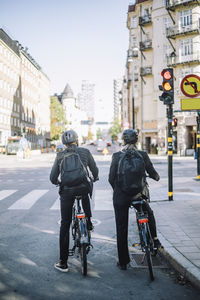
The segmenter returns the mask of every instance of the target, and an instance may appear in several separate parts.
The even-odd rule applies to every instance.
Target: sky
[[[4,29],[12,39],[17,40],[21,43],[23,47],[27,47],[30,54],[42,68],[49,78],[51,82],[51,94],[57,93],[60,94],[67,83],[71,86],[75,96],[81,91],[81,84],[82,80],[88,80],[95,83],[95,97],[97,102],[99,99],[105,108],[102,118],[107,119],[111,118],[113,106],[113,80],[120,78],[124,75],[128,45],[128,30],[126,26],[128,6],[132,2],[128,0],[18,0],[0,0],[0,27]]]

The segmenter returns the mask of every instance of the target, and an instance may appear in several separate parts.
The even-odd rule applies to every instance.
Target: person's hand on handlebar
[[[93,180],[94,182],[99,180],[99,176],[97,177]]]

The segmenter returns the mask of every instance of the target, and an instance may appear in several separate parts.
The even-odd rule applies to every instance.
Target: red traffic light
[[[174,118],[173,121],[173,126],[176,127],[177,127],[178,123],[178,119],[176,118]]]
[[[161,74],[164,78],[164,79],[168,80],[172,78],[171,74],[168,70],[161,73]]]

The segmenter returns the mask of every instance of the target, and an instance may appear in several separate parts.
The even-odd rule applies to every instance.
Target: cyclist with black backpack
[[[123,150],[113,154],[109,175],[109,182],[113,189],[113,202],[115,214],[117,237],[118,258],[119,258],[117,265],[121,270],[126,270],[130,261],[128,247],[128,224],[129,208],[133,198],[141,197],[142,192],[147,189],[146,182],[146,171],[150,177],[157,181],[161,178],[154,168],[152,163],[148,155],[145,151],[141,151],[137,150],[136,145],[138,138],[137,130],[129,129],[123,131],[122,138],[124,145]],[[161,245],[157,237],[155,218],[152,210],[147,201],[143,206],[143,210],[148,212],[149,225],[152,237],[154,240],[154,247],[158,249]]]
[[[88,230],[93,230],[93,225],[91,221],[91,212],[89,195],[92,195],[93,182],[98,180],[98,169],[92,155],[88,149],[82,147],[78,147],[78,134],[73,130],[68,130],[62,134],[62,143],[67,147],[63,152],[58,152],[51,171],[50,180],[53,184],[60,186],[59,192],[60,196],[61,217],[60,236],[59,240],[60,250],[60,261],[54,265],[55,268],[63,272],[67,272],[68,268],[67,259],[68,261],[69,239],[69,231],[72,218],[72,209],[75,197],[76,196],[82,196],[82,204],[87,220]],[[89,171],[93,177],[92,181],[89,175]]]

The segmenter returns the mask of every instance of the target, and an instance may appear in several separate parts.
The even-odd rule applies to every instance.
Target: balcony
[[[144,67],[140,68],[140,76],[145,76],[152,75],[152,67],[150,66],[146,67]]]
[[[199,64],[200,62],[200,53],[198,52],[199,53],[194,53],[189,55],[181,56],[182,55],[176,56],[167,56],[167,65],[168,67],[180,65],[191,64],[191,63],[195,64]]]
[[[176,7],[180,6],[184,5],[182,6],[187,6],[191,4],[197,4],[198,6],[199,2],[198,0],[166,0],[166,8],[173,11],[173,9],[174,11]]]
[[[140,42],[139,46],[140,44],[140,51],[144,51],[152,48],[152,40],[147,40],[143,42]]]
[[[200,33],[199,26],[198,22],[196,22],[189,25],[182,27],[178,26],[174,26],[167,28],[166,29],[166,34],[167,38],[176,38],[176,36],[178,36],[190,34],[198,34]]]
[[[139,17],[139,25],[141,26],[145,26],[146,24],[150,24],[152,22],[151,17],[151,15],[145,15],[142,17],[143,16]]]

